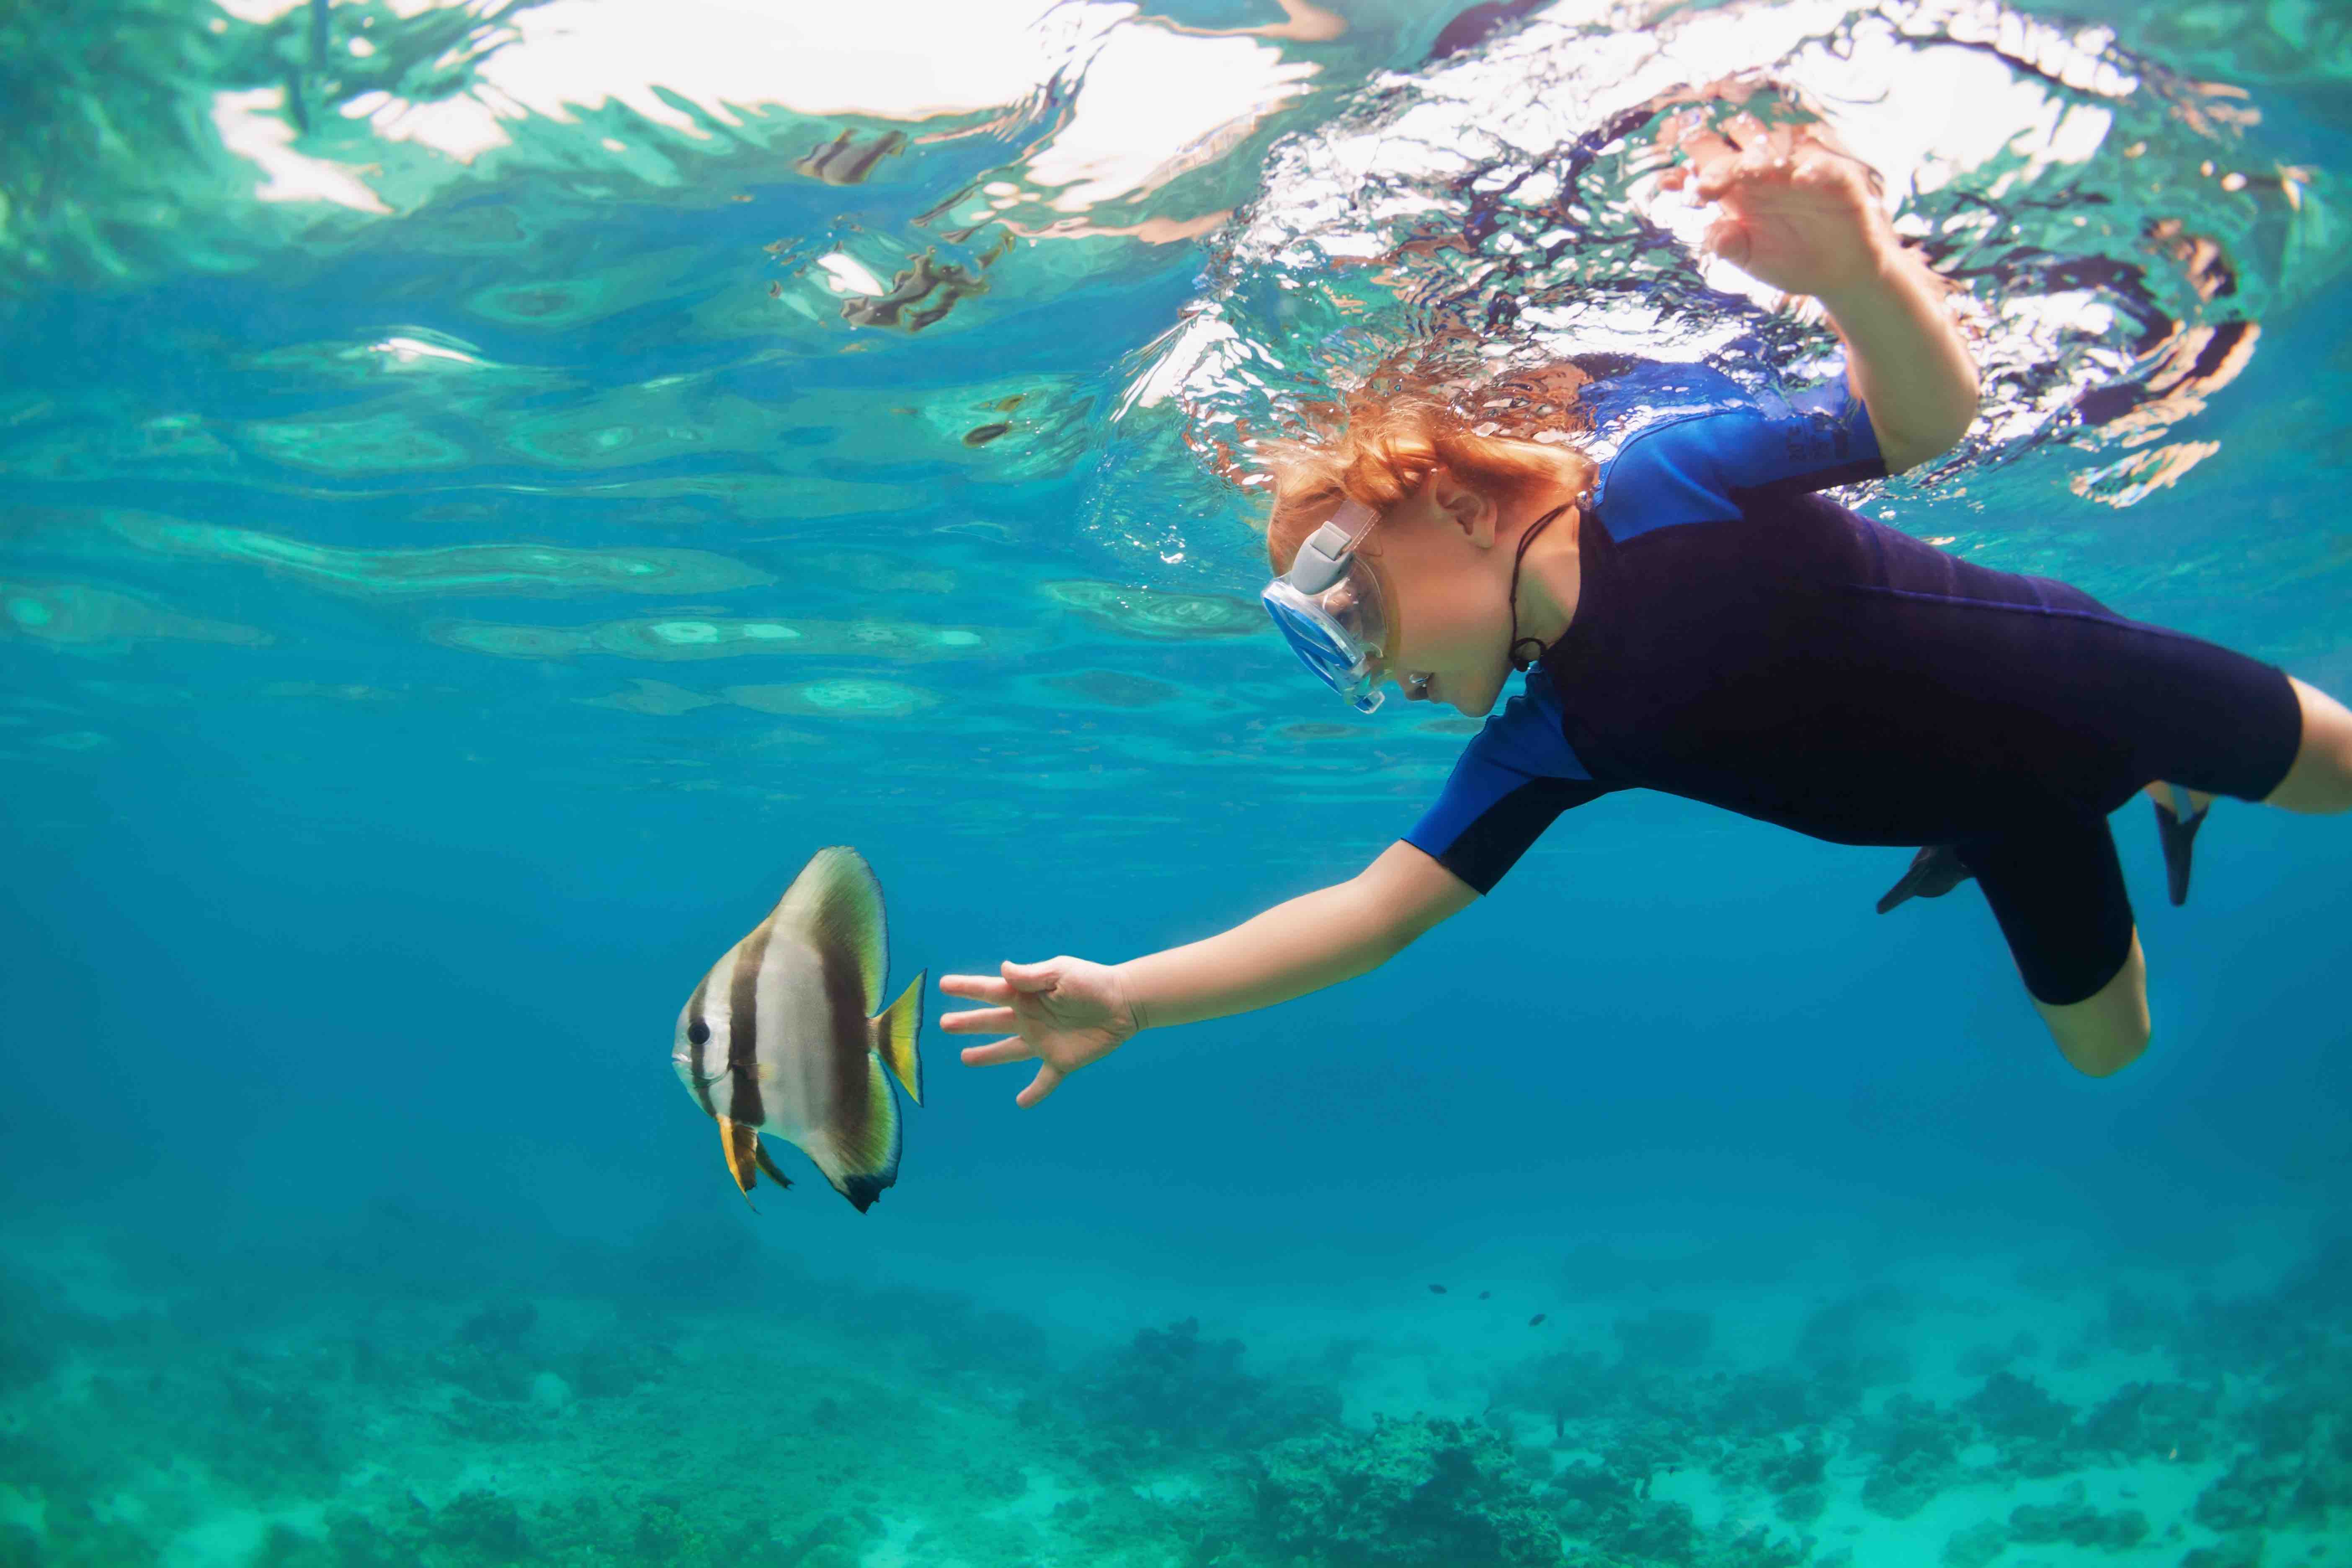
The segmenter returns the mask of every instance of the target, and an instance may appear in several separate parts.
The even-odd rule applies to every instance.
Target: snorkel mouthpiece
[[[1350,499],[1302,545],[1289,571],[1269,583],[1261,596],[1275,625],[1307,668],[1360,712],[1373,713],[1383,701],[1376,673],[1387,632],[1385,610],[1377,578],[1354,554],[1379,518],[1376,510]]]

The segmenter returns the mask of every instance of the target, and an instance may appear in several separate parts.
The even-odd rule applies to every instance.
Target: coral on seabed
[[[1888,1401],[1878,1418],[1866,1428],[1866,1446],[1875,1450],[1880,1462],[1866,1479],[1862,1494],[1865,1506],[1892,1519],[1906,1519],[1921,1510],[1937,1493],[1959,1478],[1958,1449],[1967,1437],[1967,1425],[1927,1401],[1899,1394]]]
[[[2000,1450],[2004,1467],[2032,1479],[2062,1475],[2074,1467],[2068,1451],[2075,1434],[2073,1411],[2031,1380],[2003,1370],[1990,1375],[1977,1394],[1960,1403],[1958,1411],[1974,1419]]]
[[[1090,1420],[1135,1428],[1156,1442],[1177,1447],[1247,1447],[1337,1424],[1340,1407],[1337,1392],[1325,1385],[1295,1384],[1255,1375],[1241,1370],[1244,1347],[1239,1340],[1203,1340],[1197,1319],[1186,1319],[1165,1329],[1145,1329],[1081,1385],[1080,1400]]]
[[[1953,1533],[1948,1538],[1939,1560],[1944,1568],[1986,1568],[2007,1546],[2009,1540],[2008,1529],[2000,1521],[1987,1520]]]
[[[1370,1430],[1295,1438],[1272,1446],[1259,1455],[1255,1498],[1260,1524],[1273,1546],[1340,1568],[1414,1568],[1443,1563],[1450,1568],[1498,1568],[1563,1563],[1559,1530],[1537,1499],[1532,1480],[1517,1468],[1507,1440],[1488,1427],[1460,1420],[1378,1419]]]
[[[2184,1384],[2137,1382],[2124,1384],[2083,1417],[2081,1445],[2092,1453],[2127,1459],[2164,1458],[2190,1463],[2203,1462],[2212,1447],[2211,1425],[2220,1404],[2215,1392]]]
[[[2045,1544],[2062,1542],[2077,1546],[2125,1550],[2139,1544],[2149,1534],[2149,1521],[2139,1510],[2125,1510],[2111,1513],[2103,1512],[2078,1500],[2050,1504],[2020,1506],[2011,1513],[2009,1522],[2010,1538],[2019,1543]]]
[[[1243,1345],[1189,1321],[1146,1330],[1073,1367],[1035,1324],[929,1288],[793,1289],[792,1264],[736,1255],[695,1221],[627,1248],[551,1244],[520,1257],[425,1216],[383,1213],[321,1243],[369,1285],[318,1287],[313,1252],[216,1262],[142,1250],[125,1264],[126,1310],[100,1313],[64,1286],[0,1270],[0,1568],[162,1568],[197,1531],[261,1529],[245,1568],[856,1568],[860,1563],[1109,1563],[1179,1568],[1857,1568],[1869,1555],[1812,1540],[1853,1530],[1855,1505],[1903,1521],[1876,1526],[1946,1568],[2029,1568],[2071,1552],[2192,1568],[2278,1568],[2352,1522],[2352,1363],[2335,1288],[2352,1278],[2330,1253],[2276,1289],[2153,1323],[2123,1308],[2150,1375],[2061,1401],[2046,1378],[2091,1338],[2042,1351],[2018,1334],[1985,1334],[1980,1374],[1942,1405],[1878,1382],[1921,1309],[1888,1292],[1853,1294],[1814,1314],[1787,1363],[1736,1371],[1696,1319],[1653,1311],[1547,1326],[1554,1351],[1497,1366],[1480,1421],[1412,1419],[1342,1427],[1333,1379],[1357,1382],[1372,1342],[1334,1341],[1312,1375],[1251,1369]],[[743,1453],[715,1501],[691,1456]]]
[[[1902,1292],[1887,1287],[1876,1287],[1852,1293],[1816,1310],[1802,1326],[1793,1358],[1817,1383],[1849,1394],[1870,1384],[1896,1384],[1907,1380],[1910,1371],[1908,1334],[1914,1309]]]

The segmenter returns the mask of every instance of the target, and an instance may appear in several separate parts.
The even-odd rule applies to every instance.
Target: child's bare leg
[[[2118,1071],[2141,1055],[2148,1041],[2151,1026],[2146,991],[2146,969],[2142,949],[2135,929],[2126,960],[2114,977],[2095,994],[2081,1002],[2062,1005],[2033,1002],[2063,1057],[2079,1070],[2091,1076],[2104,1077]]]
[[[2303,733],[2297,754],[2284,779],[2263,803],[2299,813],[2331,814],[2352,810],[2352,711],[2319,689],[2290,678],[2302,708]]]
[[[2352,713],[2326,694],[2290,676],[2302,712],[2302,737],[2297,754],[2285,778],[2263,804],[2307,814],[2332,814],[2352,809]],[[2144,786],[2148,797],[2184,821],[2206,810],[2215,796],[2158,780]]]

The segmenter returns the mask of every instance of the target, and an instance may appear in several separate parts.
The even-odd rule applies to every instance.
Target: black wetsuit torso
[[[2066,584],[1977,566],[1810,492],[1885,473],[1864,411],[1841,381],[1798,400],[1756,400],[1711,372],[1657,366],[1596,396],[1602,474],[1580,528],[1580,594],[1573,623],[1468,749],[1442,796],[1406,838],[1485,892],[1561,811],[1617,789],[1641,787],[1678,794],[1838,843],[1952,846],[1979,875],[2037,994],[2051,1001],[2111,975],[2129,941],[2130,917],[2103,818],[2146,784],[2162,779],[2211,793],[2261,798],[2284,775],[2301,732],[2298,704],[2282,673],[2201,640],[2122,618]],[[2076,931],[2077,952],[2055,954],[2042,923]],[[2095,910],[2061,885],[2097,885]]]

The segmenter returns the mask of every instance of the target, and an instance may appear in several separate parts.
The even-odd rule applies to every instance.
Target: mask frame
[[[1272,580],[1260,597],[1278,630],[1308,670],[1360,712],[1376,712],[1385,698],[1377,678],[1390,628],[1388,609],[1376,575],[1355,554],[1380,518],[1377,510],[1349,499],[1303,543],[1289,571]]]

